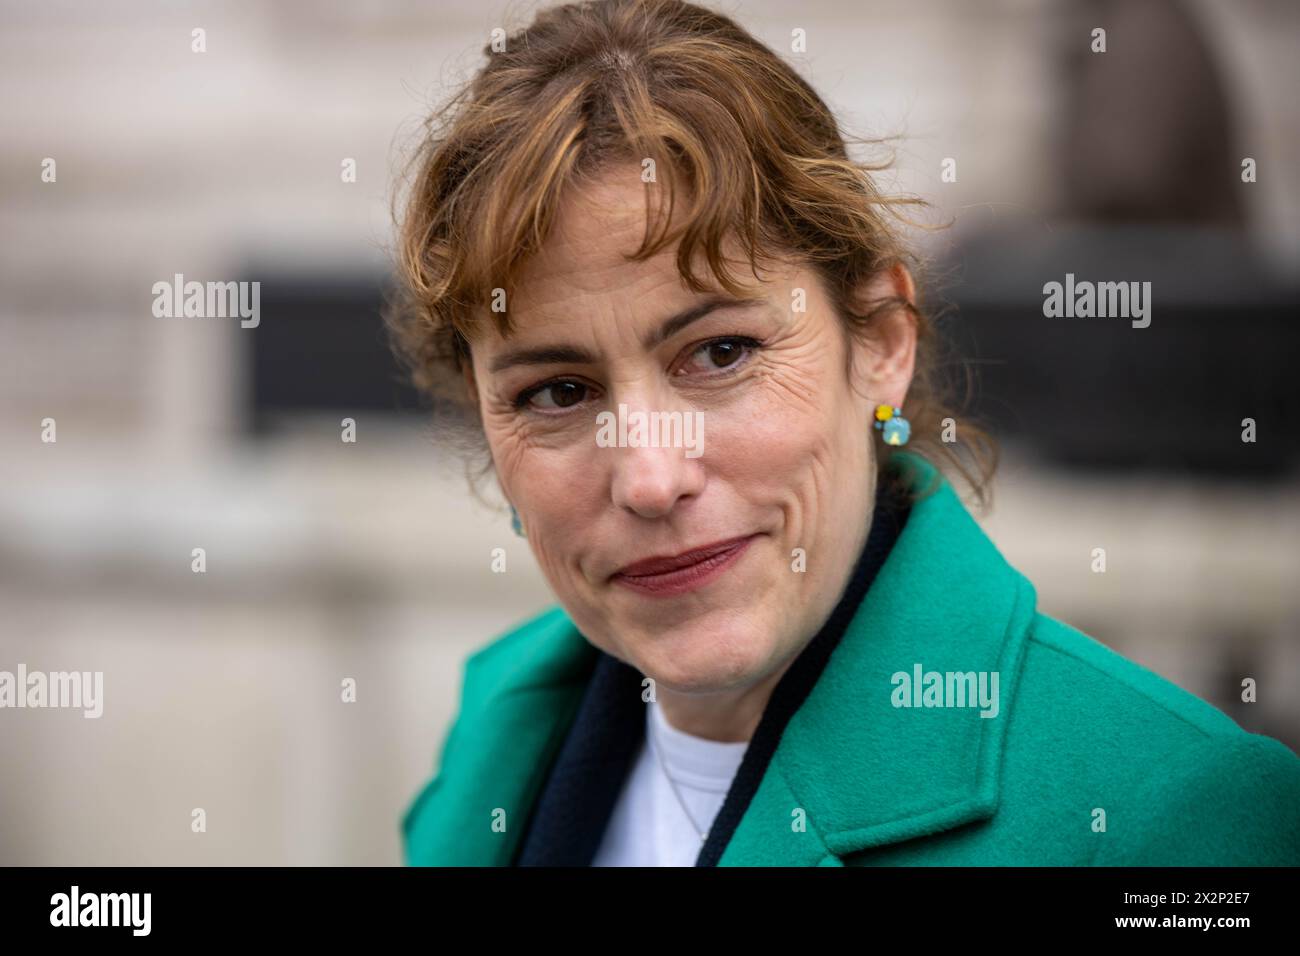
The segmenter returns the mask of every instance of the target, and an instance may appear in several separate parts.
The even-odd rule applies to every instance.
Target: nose
[[[701,457],[688,457],[684,447],[630,446],[602,448],[602,453],[613,456],[611,495],[616,506],[645,518],[661,518],[671,513],[680,501],[701,494],[705,483],[705,472]]]

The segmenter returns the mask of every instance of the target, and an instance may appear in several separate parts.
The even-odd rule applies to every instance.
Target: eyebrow
[[[648,351],[693,323],[722,308],[734,307],[751,308],[765,304],[766,300],[760,297],[738,298],[726,295],[713,295],[671,316],[642,338],[642,344]],[[490,364],[490,371],[495,372],[519,365],[556,364],[565,363],[592,364],[597,360],[592,353],[582,348],[568,345],[556,345],[515,350],[498,355]]]

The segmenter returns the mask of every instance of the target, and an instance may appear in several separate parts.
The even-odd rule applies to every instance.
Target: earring
[[[515,534],[521,537],[526,537],[524,530],[517,511],[513,505],[510,506],[511,514],[511,522],[512,528]]]
[[[906,444],[910,436],[910,424],[906,418],[902,417],[901,409],[883,404],[876,406],[874,427],[883,432],[883,439],[886,444],[894,446],[900,446]]]

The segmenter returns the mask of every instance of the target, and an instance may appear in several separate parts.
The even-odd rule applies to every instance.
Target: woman
[[[1222,713],[1035,609],[1034,588],[1002,559],[932,462],[947,461],[982,493],[991,475],[985,441],[950,409],[935,381],[935,345],[898,237],[898,201],[878,193],[868,166],[851,163],[832,114],[796,73],[727,18],[675,0],[613,0],[553,8],[503,45],[431,130],[402,222],[402,265],[411,303],[390,324],[420,386],[464,413],[560,605],[490,644],[467,661],[460,712],[441,750],[440,769],[403,818],[408,862],[439,865],[1247,864],[1300,862],[1300,761],[1279,742],[1245,732]],[[965,451],[942,440],[956,425]]]

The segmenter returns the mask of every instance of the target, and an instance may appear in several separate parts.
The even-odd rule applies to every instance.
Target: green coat
[[[839,866],[844,865],[1300,865],[1300,761],[1283,743],[1245,731],[1224,713],[1068,626],[1036,611],[1035,588],[998,553],[945,480],[919,502],[815,686],[787,725],[760,785],[720,860],[721,865]],[[411,803],[402,820],[407,862],[414,865],[509,865],[548,768],[575,715],[596,652],[558,606],[489,644],[466,661],[460,712],[442,745],[439,771]],[[998,672],[998,714],[982,718],[977,707],[895,706],[910,697],[898,674],[914,675],[917,663],[927,672]],[[936,475],[932,467],[909,455],[922,482]]]

